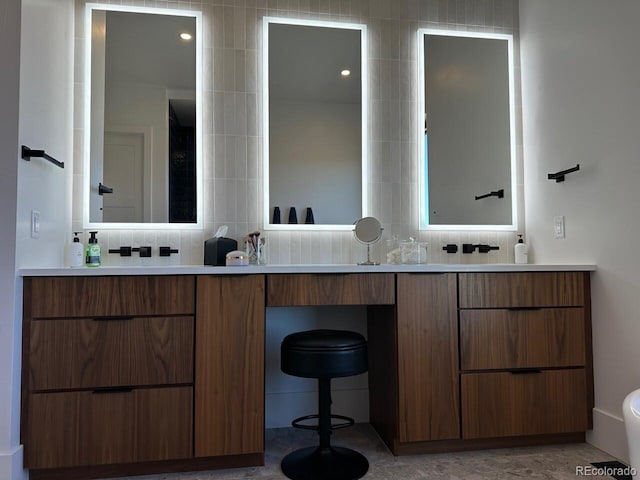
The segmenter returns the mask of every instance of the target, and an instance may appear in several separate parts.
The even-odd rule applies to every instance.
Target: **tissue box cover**
[[[226,254],[237,249],[237,241],[233,239],[222,237],[214,238],[209,239],[204,242],[204,265],[222,266],[226,266]]]

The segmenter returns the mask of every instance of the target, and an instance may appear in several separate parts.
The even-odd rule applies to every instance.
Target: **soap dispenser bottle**
[[[89,232],[91,236],[88,242],[85,253],[85,262],[88,267],[99,267],[101,263],[101,249],[96,237],[98,231]]]
[[[85,260],[85,253],[84,248],[79,239],[78,236],[81,232],[74,232],[74,237],[72,243],[68,244],[66,248],[65,256],[65,260],[68,267],[76,268],[84,266]]]
[[[521,234],[518,235],[519,239],[514,248],[515,254],[515,264],[528,264],[528,245],[524,243],[524,241]]]

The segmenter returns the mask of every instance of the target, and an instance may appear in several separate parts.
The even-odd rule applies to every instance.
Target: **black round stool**
[[[330,383],[332,378],[357,375],[367,371],[367,343],[363,336],[356,332],[336,330],[313,330],[290,334],[283,339],[281,346],[281,368],[284,373],[295,376],[318,379],[318,396],[319,414],[300,417],[291,422],[294,427],[317,430],[320,438],[319,446],[299,449],[287,455],[281,462],[282,471],[289,478],[295,480],[357,480],[366,474],[369,464],[366,458],[358,452],[344,447],[334,447],[330,445],[331,430],[354,425],[354,420],[348,417],[331,414],[331,396]],[[302,421],[318,418],[318,426],[302,425]],[[345,422],[332,425],[331,418],[337,418]]]

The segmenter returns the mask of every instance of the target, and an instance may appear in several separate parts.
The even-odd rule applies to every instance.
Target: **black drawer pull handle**
[[[535,311],[540,310],[543,308],[539,307],[509,307],[508,310],[511,311]]]
[[[93,390],[92,394],[102,394],[123,393],[129,393],[133,391],[133,387],[101,387],[103,388],[98,388]]]
[[[533,374],[537,374],[542,373],[542,370],[538,369],[530,368],[526,368],[524,369],[514,370],[510,371],[511,374],[516,375]]]
[[[131,320],[135,317],[131,316],[107,316],[103,317],[96,317],[92,319],[95,321],[126,321]]]

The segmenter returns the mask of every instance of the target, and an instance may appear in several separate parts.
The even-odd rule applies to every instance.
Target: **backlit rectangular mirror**
[[[85,57],[84,174],[84,228],[200,228],[202,224],[202,148],[201,13],[193,11],[96,4],[87,4],[85,26],[88,33]]]
[[[355,221],[367,214],[367,97],[366,26],[354,24],[265,17],[263,26],[264,198],[264,229],[303,230],[351,230]],[[297,225],[289,223],[291,208],[296,212]],[[308,208],[312,210],[313,224],[305,224]],[[276,206],[280,212],[281,223],[273,223]]]
[[[421,175],[420,216],[421,228],[441,230],[517,230],[517,207],[513,53],[512,35],[421,29],[419,33],[419,143]]]

